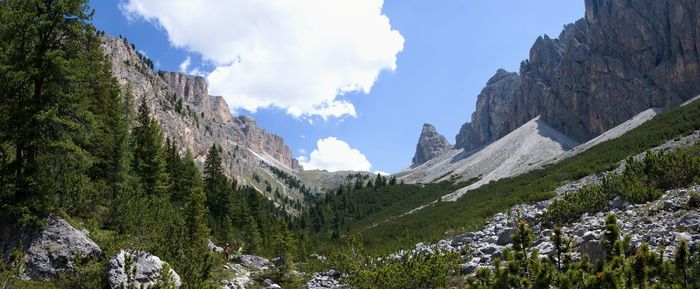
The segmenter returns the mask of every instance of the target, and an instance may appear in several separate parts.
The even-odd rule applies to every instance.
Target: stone
[[[478,264],[473,262],[468,262],[470,263],[461,264],[462,273],[467,275],[470,274],[474,273],[478,267]]]
[[[590,240],[580,243],[580,252],[583,254],[587,254],[591,263],[595,264],[598,260],[602,260],[605,258],[605,254],[604,250],[602,246],[598,240]]]
[[[261,271],[266,270],[273,265],[271,261],[265,258],[259,256],[249,255],[241,255],[235,259],[235,261],[245,267],[256,270]]]
[[[412,162],[412,166],[417,166],[424,163],[429,160],[434,158],[451,149],[452,147],[444,136],[438,133],[435,127],[431,124],[425,123],[423,126]]]
[[[517,228],[511,227],[506,227],[498,234],[498,238],[496,242],[496,244],[502,246],[511,243],[511,236],[515,233],[517,232]]]
[[[222,253],[223,253],[223,248],[215,245],[211,240],[208,240],[208,247],[211,252]]]
[[[123,287],[126,288],[133,283],[138,288],[141,286],[153,286],[161,281],[161,272],[163,267],[166,263],[156,256],[144,251],[135,251],[122,249],[114,256],[110,260],[108,266],[108,281],[110,289],[115,289]],[[170,273],[177,288],[182,284],[178,274],[171,268]],[[126,262],[129,257],[133,262],[129,270],[135,270],[133,276],[127,276]]]
[[[102,252],[99,246],[88,237],[86,233],[71,226],[67,221],[56,215],[50,215],[45,221],[45,226],[39,230],[31,228],[0,224],[0,252],[3,258],[9,258],[11,252],[21,245],[26,254],[23,265],[25,270],[19,277],[28,280],[47,280],[57,277],[58,273],[74,269],[76,261],[81,258],[98,258],[102,256]]]

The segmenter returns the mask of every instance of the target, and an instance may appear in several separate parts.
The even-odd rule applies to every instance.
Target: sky
[[[223,95],[235,115],[247,115],[256,119],[259,126],[281,136],[307,169],[350,170],[396,173],[410,165],[423,123],[432,123],[452,144],[462,124],[469,120],[479,93],[489,78],[500,68],[517,72],[537,37],[546,34],[555,38],[565,25],[583,17],[584,1],[539,0],[535,1],[508,0],[227,0],[89,0],[94,11],[93,24],[110,35],[123,35],[153,61],[157,70],[181,71],[206,77],[211,95]]]

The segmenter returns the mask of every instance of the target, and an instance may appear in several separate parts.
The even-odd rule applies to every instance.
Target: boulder
[[[98,258],[102,256],[102,252],[99,246],[87,236],[85,232],[74,228],[63,219],[56,215],[51,215],[46,220],[45,226],[39,230],[26,227],[8,226],[0,226],[0,247],[4,257],[9,257],[10,253],[21,244],[26,254],[23,265],[25,270],[19,277],[26,280],[46,280],[57,277],[58,273],[75,268],[75,261],[80,258]]]
[[[511,241],[511,237],[516,231],[517,233],[517,228],[510,227],[506,227],[498,234],[498,238],[496,242],[497,245],[503,246],[509,244]]]
[[[269,260],[262,257],[251,255],[241,255],[235,259],[235,261],[245,267],[259,271],[267,270],[273,263]]]
[[[580,252],[583,254],[587,254],[591,263],[595,263],[599,260],[603,260],[605,257],[605,252],[602,246],[599,241],[595,240],[590,240],[580,243]]]
[[[211,240],[208,240],[208,247],[211,252],[222,253],[223,253],[223,248],[215,245]]]
[[[126,250],[122,249],[109,261],[108,268],[108,278],[109,288],[114,289],[121,288],[121,286],[128,287],[133,283],[137,288],[144,286],[148,287],[157,284],[161,279],[161,272],[163,267],[166,263],[158,257],[147,252]],[[171,268],[170,271],[173,281],[178,288],[182,284],[178,274]],[[127,261],[129,258],[133,261],[128,269],[131,273],[127,274]]]

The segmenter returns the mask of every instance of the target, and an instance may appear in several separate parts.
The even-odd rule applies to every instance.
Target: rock
[[[211,240],[208,240],[208,247],[211,252],[222,253],[223,253],[223,248],[215,245]]]
[[[11,225],[0,225],[0,252],[4,258],[8,258],[13,250],[21,244],[26,254],[23,265],[25,270],[20,278],[30,280],[46,280],[57,277],[58,273],[75,268],[75,263],[78,258],[98,258],[102,256],[102,252],[97,244],[87,237],[86,233],[73,227],[65,220],[56,215],[50,215],[45,221],[45,226],[40,230],[24,227],[18,227]]]
[[[556,130],[582,143],[626,121],[644,110],[655,107],[671,107],[676,106],[700,93],[700,64],[696,47],[700,47],[700,38],[696,37],[696,23],[700,20],[692,8],[687,8],[682,1],[660,0],[618,1],[612,0],[587,0],[585,18],[565,26],[557,39],[545,35],[537,39],[530,50],[529,58],[521,63],[519,73],[498,70],[478,96],[475,110],[469,122],[464,124],[456,138],[455,148],[464,148],[467,152],[479,148],[498,139],[539,115]]]
[[[466,275],[474,273],[478,267],[478,264],[473,262],[469,262],[461,265],[462,273]]]
[[[272,265],[271,261],[262,257],[251,255],[241,255],[235,259],[235,261],[245,267],[259,271],[267,270]]]
[[[496,244],[501,246],[509,244],[511,241],[511,237],[516,231],[517,233],[517,228],[513,228],[512,227],[508,228],[504,228],[498,235],[498,239],[496,242]]]
[[[121,249],[109,262],[108,266],[108,282],[111,289],[116,289],[122,286],[127,287],[133,283],[138,288],[143,285],[147,287],[152,286],[161,281],[161,272],[163,267],[166,263],[158,257],[147,252],[126,250]],[[170,271],[173,281],[177,287],[181,287],[181,281],[179,276],[171,267]],[[134,276],[127,276],[126,262],[130,257],[133,262],[129,270],[135,270]],[[129,282],[130,278],[133,281]]]
[[[591,263],[595,263],[599,260],[603,260],[605,258],[605,254],[604,250],[602,246],[598,240],[590,240],[580,243],[580,252],[583,254],[587,254]]]
[[[312,278],[306,284],[308,289],[334,289],[343,287],[339,280],[341,276],[339,273],[333,270],[326,272],[322,272],[314,274]]]
[[[417,166],[439,155],[448,150],[452,147],[444,136],[438,133],[433,125],[426,123],[423,126],[412,162],[412,166]]]
[[[624,209],[630,204],[621,198],[620,196],[616,197],[611,201],[610,206],[613,208],[620,209]]]
[[[243,116],[233,117],[223,97],[209,95],[206,82],[203,77],[183,74],[178,72],[156,72],[147,68],[135,50],[122,39],[103,35],[101,39],[101,48],[111,62],[111,69],[122,90],[131,92],[135,110],[141,99],[145,98],[151,110],[151,116],[157,120],[161,127],[165,136],[176,144],[183,156],[188,149],[192,153],[196,163],[202,167],[209,149],[215,144],[222,148],[222,166],[226,175],[240,180],[249,179],[261,170],[271,170],[264,165],[279,167],[290,175],[296,173],[301,167],[282,137],[269,132],[259,127],[253,118]],[[274,184],[281,186],[279,190],[288,194],[295,194],[301,199],[301,192],[297,189],[292,188],[279,178]]]

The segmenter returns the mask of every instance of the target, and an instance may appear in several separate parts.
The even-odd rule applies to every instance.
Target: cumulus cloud
[[[323,170],[327,170],[332,172],[345,170],[362,171],[369,171],[371,167],[371,163],[367,159],[359,150],[352,148],[345,142],[334,137],[317,140],[317,148],[312,151],[308,158],[303,156],[299,158],[300,163],[305,169],[312,170],[316,169]]]
[[[185,60],[179,65],[180,72],[187,73],[187,71],[191,63],[191,59],[188,55]]]
[[[164,28],[172,45],[200,54],[215,67],[207,76],[211,93],[224,96],[231,107],[245,109],[253,112],[260,108],[277,107],[296,117],[314,115],[324,117],[349,115],[357,116],[353,103],[336,98],[344,93],[359,91],[369,93],[381,70],[396,70],[396,54],[403,50],[404,39],[398,31],[392,30],[388,17],[382,14],[383,0],[196,0],[125,0],[121,3],[122,11],[132,19],[144,19]]]

